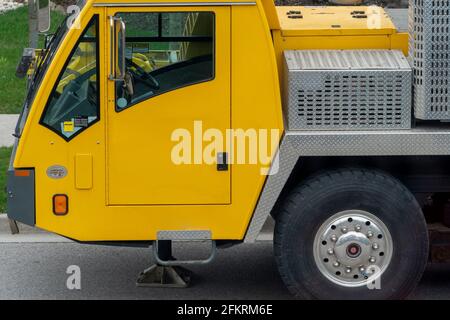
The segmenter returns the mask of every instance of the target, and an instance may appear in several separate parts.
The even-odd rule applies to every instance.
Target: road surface
[[[140,288],[135,286],[135,281],[139,273],[151,264],[150,250],[146,248],[125,248],[50,242],[52,243],[0,243],[1,260],[0,267],[0,299],[184,299],[204,300],[209,299],[287,299],[291,298],[279,277],[272,254],[272,244],[268,242],[241,245],[227,249],[219,250],[217,258],[212,264],[204,266],[195,266],[190,269],[195,272],[194,285],[187,289],[168,289]],[[411,297],[413,299],[450,299],[450,265],[433,265],[428,268],[420,285]],[[66,284],[69,275],[65,272],[70,265],[79,266],[81,273],[81,290],[68,290]],[[196,252],[190,248],[189,253]]]

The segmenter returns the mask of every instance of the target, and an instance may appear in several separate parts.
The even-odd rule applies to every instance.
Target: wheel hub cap
[[[354,243],[347,247],[347,255],[351,258],[356,258],[360,255],[361,251],[361,247],[358,244]]]
[[[356,210],[351,210],[335,214],[320,227],[314,241],[314,259],[319,269],[324,276],[333,282],[342,286],[351,287],[356,287],[366,285],[368,279],[372,280],[382,275],[389,264],[392,256],[392,239],[388,229],[380,219],[368,212]]]
[[[352,231],[339,237],[334,247],[335,256],[339,261],[347,266],[353,267],[368,261],[370,257],[371,251],[371,243],[369,239],[363,234],[359,232]]]

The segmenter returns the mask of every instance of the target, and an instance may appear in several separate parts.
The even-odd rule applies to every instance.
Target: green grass
[[[9,113],[19,113],[26,94],[26,84],[25,80],[16,78],[15,73],[16,67],[20,59],[23,49],[28,46],[28,7],[23,7],[16,10],[10,11],[0,15],[0,82],[2,85],[0,92],[0,114]],[[62,13],[52,12],[52,23],[51,30],[55,30],[63,18]]]
[[[10,155],[11,155],[12,148],[8,148],[2,147],[0,149],[0,213],[5,213],[6,211],[6,194],[5,190],[6,184],[6,175],[9,164]]]

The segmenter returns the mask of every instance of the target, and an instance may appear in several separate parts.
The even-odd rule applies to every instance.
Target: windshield
[[[39,60],[39,64],[36,68],[30,87],[30,94],[36,86],[36,85],[43,77],[48,66],[52,60],[61,42],[68,30],[69,18],[72,17],[74,13],[79,13],[85,5],[86,0],[80,0],[77,2],[78,10],[76,11],[71,11],[70,9],[71,7],[68,8],[68,13],[65,18],[58,27],[55,32],[50,38],[45,47],[41,52],[41,56]]]
[[[30,82],[28,84],[28,92],[14,134],[18,139],[22,133],[25,122],[29,112],[29,109],[34,99],[38,87],[39,87],[42,80],[47,71],[48,67],[52,61],[56,52],[65,36],[68,30],[68,25],[69,17],[73,17],[73,12],[69,12],[68,14],[58,27],[55,32],[51,37],[51,39],[47,42],[45,48],[40,53],[40,57],[38,57],[39,64],[35,67],[35,71],[31,78]],[[79,0],[77,4],[78,8],[77,12],[81,12],[86,3],[86,0]]]

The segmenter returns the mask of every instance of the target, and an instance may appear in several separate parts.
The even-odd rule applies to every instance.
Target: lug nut
[[[363,273],[365,272],[365,269],[362,265],[359,269],[360,272]]]
[[[369,238],[373,237],[373,232],[372,231],[368,231],[367,236]]]
[[[327,250],[327,251],[329,255],[333,255],[334,254],[334,250],[331,248]]]
[[[337,268],[340,266],[340,263],[337,261],[333,263],[333,266]]]
[[[361,226],[360,225],[356,225],[355,227],[355,231],[359,232],[360,230],[361,232]]]
[[[332,235],[330,239],[332,240],[330,241],[336,242],[337,240],[337,236],[336,235]]]
[[[345,271],[347,273],[351,273],[352,271],[353,270],[349,267],[347,267]]]
[[[342,227],[341,229],[342,233],[347,233],[348,231],[347,227]]]
[[[375,257],[370,257],[369,262],[371,263],[375,263],[376,261]]]
[[[372,247],[374,250],[378,250],[379,249],[379,245],[377,243],[373,243]]]

